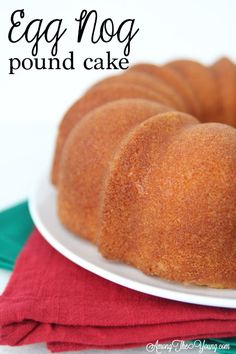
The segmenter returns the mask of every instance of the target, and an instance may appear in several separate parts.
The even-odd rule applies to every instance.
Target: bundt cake
[[[236,102],[236,67],[229,59],[221,59],[210,67],[188,60],[173,61],[163,66],[148,64],[137,64],[121,75],[113,76],[97,83],[84,94],[68,111],[60,124],[52,170],[52,181],[58,190],[58,215],[63,225],[75,234],[94,243],[105,258],[133,265],[147,274],[179,282],[218,288],[236,288]]]

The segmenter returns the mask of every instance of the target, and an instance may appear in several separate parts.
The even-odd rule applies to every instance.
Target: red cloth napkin
[[[236,310],[194,305],[158,298],[128,289],[103,279],[74,264],[55,251],[42,237],[36,229],[26,244],[16,263],[15,269],[8,285],[4,293],[0,298],[0,344],[20,345],[38,342],[47,342],[49,349],[53,352],[91,348],[125,348],[144,345],[150,342],[157,342],[170,341],[174,339],[191,339],[213,337],[227,337],[236,335]]]

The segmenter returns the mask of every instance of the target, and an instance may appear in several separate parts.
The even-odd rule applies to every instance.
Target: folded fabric
[[[149,342],[166,342],[175,339],[182,339],[231,337],[236,335],[236,310],[194,305],[169,300],[148,295],[125,288],[99,277],[74,264],[54,250],[42,237],[36,229],[27,242],[16,263],[13,274],[6,289],[0,299],[0,344],[20,345],[38,342],[47,342],[49,349],[54,352],[92,348],[125,348],[144,345]]]
[[[13,269],[16,258],[33,229],[33,222],[30,215],[28,208],[28,201],[23,202],[5,210],[0,213],[0,268],[11,270]]]

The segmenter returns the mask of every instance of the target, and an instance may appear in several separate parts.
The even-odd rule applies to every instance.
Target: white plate
[[[76,237],[62,226],[57,216],[56,209],[56,191],[50,183],[49,178],[44,176],[36,185],[30,197],[30,211],[35,224],[46,240],[59,252],[71,261],[96,274],[115,283],[145,293],[174,300],[197,304],[232,308],[236,308],[236,290],[225,290],[194,286],[185,286],[178,283],[162,280],[157,277],[147,276],[140,271],[130,266],[120,263],[109,261],[103,258],[99,253],[96,247],[85,240]]]

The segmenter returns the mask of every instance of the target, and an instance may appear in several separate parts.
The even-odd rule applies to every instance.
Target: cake
[[[59,127],[52,171],[52,181],[57,189],[58,214],[62,224],[74,234],[95,244],[105,258],[130,264],[147,274],[182,283],[217,288],[236,288],[236,103],[236,67],[230,60],[225,58],[208,67],[190,60],[177,60],[162,66],[150,64],[137,64],[122,74],[107,78],[95,84],[67,111]]]

